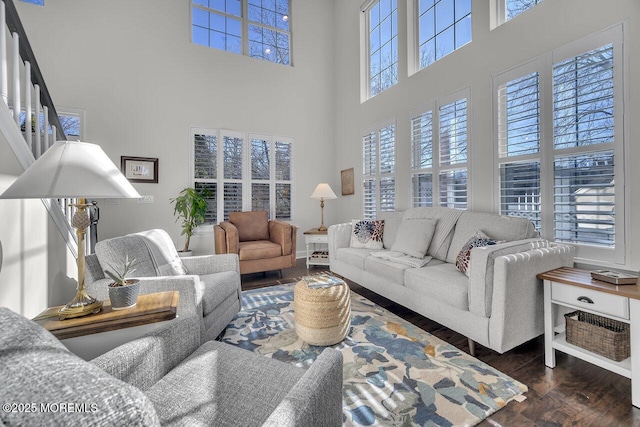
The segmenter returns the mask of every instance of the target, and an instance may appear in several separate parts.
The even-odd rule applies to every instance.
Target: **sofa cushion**
[[[468,276],[469,276],[469,268],[472,249],[494,245],[501,242],[496,241],[479,230],[463,247],[460,251],[456,259],[455,265],[458,270]]]
[[[446,259],[455,226],[463,211],[456,209],[440,207],[419,207],[407,210],[404,215],[404,219],[424,218],[437,220],[435,231],[427,252],[428,256],[445,261]]]
[[[426,254],[434,233],[437,221],[434,219],[404,219],[398,229],[396,238],[391,250],[401,252],[416,258],[423,258]]]
[[[384,220],[352,220],[352,229],[350,243],[350,247],[356,248],[377,249],[383,249]]]
[[[454,264],[458,254],[462,248],[468,241],[475,234],[477,230],[481,230],[487,235],[498,241],[513,241],[537,237],[538,233],[529,219],[518,217],[503,216],[491,213],[463,211],[457,221],[447,256],[446,261]]]
[[[130,277],[154,277],[158,275],[153,259],[147,244],[142,236],[132,234],[113,238],[100,241],[96,243],[95,252],[101,267],[105,269],[117,268],[123,264],[127,255],[130,260],[136,259],[135,270]]]
[[[395,241],[398,229],[403,219],[404,212],[399,212],[395,211],[393,212],[383,211],[385,212],[380,212],[377,218],[383,220],[384,220],[383,247],[387,249],[390,249]]]
[[[461,310],[468,310],[468,285],[469,279],[462,273],[456,269],[454,264],[446,263],[435,265],[430,265],[417,269],[407,269],[405,275],[405,286],[417,292],[421,295],[429,297]]]
[[[303,375],[305,371],[289,364],[265,357],[257,356],[249,351],[216,341],[209,341],[204,344],[187,359],[152,387],[147,394],[156,407],[162,424],[181,425],[238,425],[257,426],[262,425]],[[255,363],[256,356],[260,358],[260,363]]]
[[[364,259],[364,269],[367,273],[375,275],[376,277],[385,279],[395,284],[402,285],[404,284],[404,274],[407,269],[412,267],[391,261],[371,256]]]
[[[146,240],[152,258],[155,262],[155,266],[157,271],[157,275],[161,276],[174,275],[183,275],[188,274],[187,270],[183,263],[181,258],[178,253],[172,240],[167,232],[161,229],[152,229],[133,234],[141,236]]]
[[[267,240],[258,240],[254,241],[245,241],[239,243],[239,261],[275,258],[282,255],[282,247],[279,245]]]
[[[361,270],[364,270],[365,264],[365,260],[370,254],[372,250],[366,249],[352,248],[339,248],[335,254],[335,258],[340,261],[348,264],[352,266]]]
[[[238,230],[239,238],[240,242],[258,240],[269,240],[268,215],[267,211],[249,211],[245,212],[229,212],[229,220]]]
[[[109,375],[96,366],[83,360],[71,353],[52,335],[42,327],[6,308],[0,307],[0,377],[2,381],[0,388],[0,401],[4,403],[24,403],[37,406],[34,412],[18,411],[0,413],[0,425],[134,425],[145,426],[160,425],[153,406],[149,400],[140,390]],[[49,404],[49,411],[42,410]]]
[[[227,271],[217,273],[201,275],[199,280],[204,286],[202,298],[203,312],[205,316],[211,312],[223,302],[232,294],[237,294],[240,287],[240,277],[236,271]]]

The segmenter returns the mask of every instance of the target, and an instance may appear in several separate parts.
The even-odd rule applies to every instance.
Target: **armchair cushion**
[[[283,255],[281,245],[269,241],[262,240],[258,241],[251,241],[241,242],[239,245],[239,261],[275,258]]]
[[[269,240],[269,234],[268,215],[267,211],[250,211],[246,212],[231,212],[229,215],[229,222],[235,225],[238,230],[239,238],[241,242],[245,241],[262,240]]]

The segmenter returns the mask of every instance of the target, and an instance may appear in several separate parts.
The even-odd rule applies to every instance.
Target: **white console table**
[[[555,352],[557,350],[581,359],[631,379],[632,405],[640,408],[640,285],[615,285],[592,279],[589,271],[565,267],[537,275],[544,281],[545,365],[551,368],[556,367]],[[566,307],[596,314],[630,324],[630,344],[631,356],[623,361],[617,362],[574,345],[567,343],[564,328],[564,319],[559,325],[556,316],[557,307]]]

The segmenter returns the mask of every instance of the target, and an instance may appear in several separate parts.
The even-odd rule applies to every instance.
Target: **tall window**
[[[368,63],[369,97],[372,97],[394,85],[398,82],[398,33],[397,0],[377,0],[370,8],[366,10],[367,16],[368,54]]]
[[[375,219],[379,211],[395,211],[395,125],[391,124],[363,135],[363,219]]]
[[[411,177],[412,195],[412,203],[414,207],[434,205],[434,194],[436,194],[436,204],[440,206],[462,209],[467,208],[467,148],[468,142],[467,119],[467,97],[444,103],[434,103],[431,109],[415,115],[412,119],[411,124],[412,157],[411,161],[412,169]]]
[[[192,41],[195,43],[226,51],[249,56],[287,65],[291,64],[291,33],[290,29],[291,21],[289,0],[192,0],[191,7]]]
[[[578,245],[578,256],[620,261],[624,226],[624,193],[618,189],[624,188],[624,174],[622,164],[623,128],[621,122],[622,95],[621,64],[621,32],[618,28],[576,43],[548,54],[548,57],[506,73],[498,78],[497,107],[498,115],[498,161],[500,185],[500,210],[503,214],[529,217],[547,238]],[[540,135],[551,135],[546,140]]]
[[[293,141],[287,138],[259,135],[253,135],[223,130],[199,129],[192,129],[193,151],[193,179],[195,188],[200,189],[206,193],[209,204],[205,224],[213,224],[228,219],[229,213],[234,211],[267,210],[270,218],[288,221],[293,221],[292,208],[292,153]]]
[[[418,0],[418,53],[419,58],[418,67],[422,69],[468,43],[472,40],[471,0]]]

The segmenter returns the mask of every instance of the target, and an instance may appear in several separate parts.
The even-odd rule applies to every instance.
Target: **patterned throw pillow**
[[[352,220],[352,230],[350,243],[350,247],[356,248],[377,249],[383,249],[383,242],[384,220]]]
[[[457,256],[455,264],[457,269],[469,277],[469,268],[470,262],[471,250],[476,247],[480,247],[498,244],[499,242],[489,237],[481,231],[477,231],[475,235],[465,244]]]

